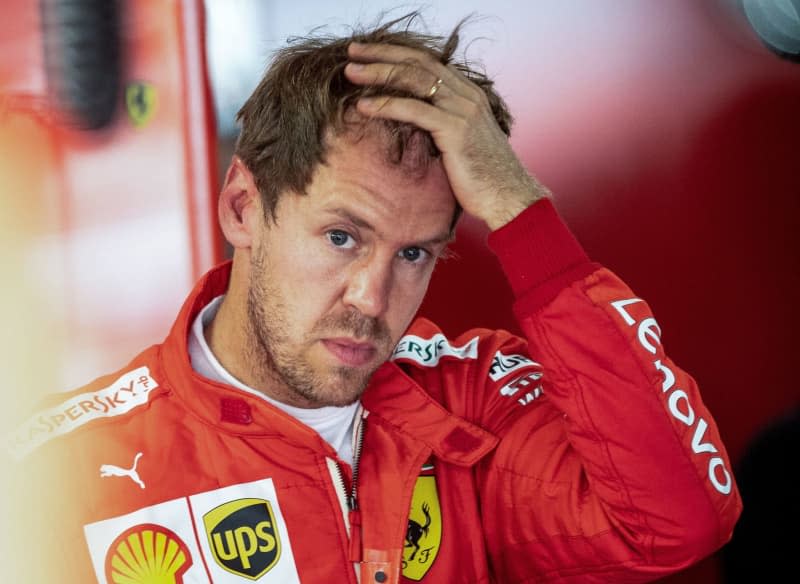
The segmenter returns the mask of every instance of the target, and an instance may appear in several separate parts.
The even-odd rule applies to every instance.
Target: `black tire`
[[[73,125],[85,130],[99,130],[111,124],[117,113],[120,101],[122,66],[120,7],[121,2],[117,0],[40,0],[43,31],[45,63],[49,94],[55,105]]]

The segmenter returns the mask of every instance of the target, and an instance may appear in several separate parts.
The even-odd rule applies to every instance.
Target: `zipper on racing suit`
[[[359,408],[356,418],[356,427],[354,431],[353,461],[352,468],[352,481],[348,494],[344,474],[339,463],[330,458],[327,459],[330,472],[333,478],[333,482],[338,496],[349,538],[349,560],[357,564],[362,560],[361,537],[361,521],[358,503],[358,487],[359,465],[363,443],[364,429],[366,422],[366,416],[363,408]],[[360,571],[356,569],[357,576]]]

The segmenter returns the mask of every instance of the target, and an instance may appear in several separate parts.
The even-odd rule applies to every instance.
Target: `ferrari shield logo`
[[[125,88],[125,100],[126,108],[129,118],[135,127],[139,128],[145,125],[151,118],[155,111],[156,103],[156,91],[154,86],[148,83],[142,82],[132,82]]]
[[[231,501],[213,509],[203,516],[204,525],[212,553],[217,564],[227,571],[252,580],[257,580],[275,566],[280,556],[281,548],[278,533],[275,528],[275,520],[269,501],[252,498]]]
[[[423,467],[423,475],[419,476],[414,489],[403,552],[402,573],[405,578],[415,581],[422,580],[433,564],[439,552],[442,535],[442,518],[435,477],[432,473],[425,472],[429,468]]]

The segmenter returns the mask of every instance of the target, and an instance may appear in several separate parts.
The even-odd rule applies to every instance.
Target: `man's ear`
[[[261,225],[263,216],[260,195],[252,173],[238,156],[233,157],[227,170],[225,180],[219,197],[218,208],[219,221],[222,232],[229,243],[235,248],[250,248],[253,241],[254,230]]]

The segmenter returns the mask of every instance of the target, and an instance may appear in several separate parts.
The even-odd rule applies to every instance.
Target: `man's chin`
[[[367,372],[357,369],[340,367],[333,372],[331,382],[314,388],[314,399],[319,405],[318,407],[326,406],[345,407],[358,401],[364,392],[375,369],[371,369]]]
[[[361,367],[343,366],[337,363],[333,364],[326,359],[314,361],[308,358],[304,367],[284,368],[280,371],[280,377],[286,390],[288,391],[286,403],[300,408],[343,407],[357,402],[367,387],[372,376],[378,368],[374,363]]]
[[[363,393],[363,390],[356,392],[337,392],[321,390],[317,389],[312,395],[301,395],[305,403],[305,407],[311,408],[332,407],[346,407],[358,401]]]

